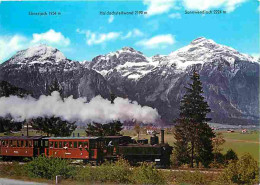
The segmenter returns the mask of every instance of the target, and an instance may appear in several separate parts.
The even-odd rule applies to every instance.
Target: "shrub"
[[[188,172],[176,172],[173,174],[175,179],[175,183],[179,184],[188,183],[186,184],[200,185],[209,184],[210,182],[209,183],[205,175],[205,174],[202,173],[198,171],[191,172],[187,171]]]
[[[102,182],[110,182],[125,183],[129,182],[128,175],[131,173],[130,166],[127,162],[122,159],[121,159],[115,163],[112,163],[106,162],[96,169],[98,176],[98,180]]]
[[[232,161],[230,162],[220,178],[221,178],[223,182],[233,183],[242,184],[258,184],[259,182],[259,170],[258,166],[257,161],[254,160],[250,154],[245,154],[237,161]]]
[[[133,173],[131,177],[130,178],[132,183],[137,184],[147,184],[151,185],[160,184],[166,184],[166,181],[162,173],[159,171],[155,169],[154,165],[146,163],[142,163],[141,166],[137,167],[133,169]]]
[[[180,165],[179,160],[178,162],[177,156],[175,151],[173,151],[170,157],[170,161],[172,169],[173,168],[178,168]]]
[[[224,156],[226,163],[227,164],[230,162],[228,161],[234,160],[238,160],[237,154],[231,149],[229,149]]]
[[[94,181],[102,182],[125,183],[123,184],[128,183],[130,182],[129,177],[132,174],[130,166],[128,162],[122,159],[119,159],[118,161],[114,163],[106,162],[100,166],[94,168],[90,166],[89,165],[81,168],[77,174],[76,177],[77,180],[87,182],[96,182]]]
[[[129,177],[131,174],[132,173],[130,164],[125,160],[121,159],[119,160],[115,163],[113,164],[112,168],[109,173],[110,173],[111,180],[113,180],[113,182],[122,183],[128,183],[129,181]]]
[[[14,162],[12,163],[4,163],[0,164],[0,176],[5,176],[3,177],[10,176],[17,176],[15,177],[21,176],[25,176],[26,174],[26,170],[24,169],[24,165],[20,165],[18,162]]]
[[[223,154],[221,153],[215,153],[214,156],[214,160],[210,165],[211,168],[223,168],[225,163],[225,158]]]
[[[89,165],[85,166],[82,166],[78,168],[78,171],[75,177],[76,180],[84,182],[92,182],[98,180],[98,176],[96,172],[97,170]]]
[[[225,159],[223,154],[221,153],[216,153],[215,155],[215,159],[217,163],[222,164],[223,164]]]
[[[58,158],[49,158],[41,156],[38,157],[33,159],[31,162],[27,163],[25,167],[28,173],[29,177],[43,178],[50,179],[54,179],[56,175],[60,175],[64,177],[62,178],[68,178],[74,176],[76,171],[76,167],[74,166],[69,165],[69,161],[67,160],[62,159]]]

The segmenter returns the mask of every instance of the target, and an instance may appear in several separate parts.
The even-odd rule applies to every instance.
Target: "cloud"
[[[130,31],[129,31],[125,34],[121,32],[112,32],[104,33],[94,32],[90,30],[86,30],[76,29],[76,32],[80,34],[84,34],[86,37],[86,44],[90,46],[93,45],[103,44],[107,42],[115,40],[120,39],[122,40],[131,38],[140,37],[144,36],[144,33],[138,29],[137,30],[136,28]]]
[[[214,8],[221,8],[221,7],[228,11],[228,12],[232,12],[233,11],[239,6],[243,3],[247,1],[248,0],[183,0],[183,6],[188,9],[191,10],[206,10]]]
[[[76,32],[80,34],[85,34],[87,32],[84,30],[82,30],[78,28],[77,27]]]
[[[146,11],[148,12],[147,16],[151,16],[161,14],[166,13],[170,11],[170,9],[174,8],[175,4],[175,0],[143,0],[143,4],[148,6],[148,9]]]
[[[99,96],[94,97],[91,101],[87,103],[85,98],[81,98],[75,99],[71,96],[62,100],[58,92],[54,91],[50,96],[41,95],[39,99],[35,99],[31,97],[22,98],[16,97],[18,96],[2,97],[0,99],[0,117],[4,117],[11,116],[14,120],[18,121],[22,121],[26,119],[29,119],[41,117],[50,117],[54,116],[72,122],[77,121],[83,123],[97,122],[102,123],[106,123],[114,120],[127,121],[136,120],[137,122],[150,123],[155,123],[160,117],[156,109],[146,106],[142,106],[135,102],[131,102],[130,100],[117,97],[112,105],[110,101]]]
[[[114,16],[112,15],[110,15],[108,21],[108,23],[112,23],[114,20]]]
[[[126,35],[121,38],[123,39],[127,39],[133,37],[140,37],[144,36],[144,33],[142,32],[138,29],[134,29],[130,31],[129,31]]]
[[[27,38],[23,36],[19,35],[16,35],[12,36],[0,36],[0,63],[4,62],[4,60],[5,60],[12,55],[17,51],[22,49],[27,46],[28,46]]]
[[[31,42],[31,43],[35,44],[36,43],[40,43],[51,44],[59,46],[68,46],[70,43],[70,39],[65,37],[61,32],[56,32],[55,30],[51,29],[50,30],[44,33],[39,33],[41,34],[35,33],[33,34],[33,38]]]
[[[149,39],[144,39],[136,43],[136,45],[138,45],[148,49],[161,48],[163,48],[167,46],[168,45],[173,45],[175,43],[175,39],[173,35],[169,34],[165,34],[167,35],[158,35],[153,37]]]
[[[170,18],[177,19],[181,19],[181,14],[179,13],[173,13],[169,15]]]
[[[103,33],[99,33],[93,32],[89,30],[87,30],[86,32],[85,30],[86,40],[87,45],[95,45],[102,44],[109,41],[115,40],[119,38],[121,34],[121,32],[113,32]],[[79,30],[79,31],[83,32],[80,30]]]
[[[177,0],[143,0],[143,4],[147,6],[147,10],[146,10],[148,13],[146,17],[157,15],[165,13],[168,13],[173,16],[170,18],[179,18],[179,15],[171,12],[173,9],[177,10],[181,7],[188,10],[208,10],[214,8],[222,8],[229,12],[233,11],[243,3],[250,0],[185,0],[181,1]]]

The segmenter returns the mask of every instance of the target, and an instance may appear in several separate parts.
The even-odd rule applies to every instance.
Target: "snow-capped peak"
[[[35,56],[39,56],[50,57],[55,56],[55,58],[60,60],[65,59],[67,58],[57,49],[49,46],[48,46],[44,44],[40,44],[42,45],[38,45],[28,48],[25,53],[25,57],[28,58]]]
[[[61,52],[57,49],[46,45],[44,44],[39,44],[41,45],[36,45],[28,48],[28,49],[17,52],[10,60],[9,63],[13,64],[22,62],[23,63],[47,63],[45,62],[57,63],[61,61],[66,59],[62,52]]]
[[[136,51],[134,48],[130,47],[124,47],[122,48],[123,49],[116,51],[120,53],[121,52],[135,53],[142,54],[140,51]]]
[[[210,39],[206,39],[205,37],[199,37],[191,42],[190,44],[171,53],[168,57],[169,62],[170,64],[175,63],[177,68],[182,69],[182,70],[187,68],[186,67],[191,65],[200,63],[202,64],[206,62],[211,62],[215,60],[224,59],[230,63],[232,66],[235,60],[254,62],[255,62],[255,59],[249,55],[240,53],[236,50],[230,47],[219,44]]]
[[[215,43],[216,44],[213,40],[209,39],[207,39],[204,37],[200,37],[195,39],[189,44],[194,45],[202,43],[206,43],[204,42],[209,43]]]

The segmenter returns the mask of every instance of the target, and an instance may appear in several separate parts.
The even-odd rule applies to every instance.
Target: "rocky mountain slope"
[[[95,57],[91,62],[79,62],[68,60],[59,50],[43,45],[31,48],[19,52],[0,66],[0,80],[5,80],[24,89],[32,91],[38,95],[46,93],[46,85],[50,83],[53,78],[57,78],[64,88],[64,93],[66,96],[73,95],[74,97],[85,96],[89,99],[98,94],[107,97],[110,90],[120,96],[127,97],[132,100],[136,100],[141,104],[157,108],[164,121],[169,123],[178,116],[178,110],[180,101],[185,92],[184,86],[189,82],[189,76],[194,67],[200,73],[205,94],[204,95],[212,110],[211,116],[214,122],[223,123],[244,124],[257,123],[259,116],[259,101],[258,97],[259,81],[259,65],[253,57],[240,53],[232,48],[218,44],[213,41],[202,37],[194,40],[188,45],[167,55],[158,55],[151,57],[146,57],[144,54],[129,47],[125,47],[117,51]]]
[[[37,46],[29,48],[25,50],[17,52],[18,53],[2,64],[0,66],[0,80],[4,80],[18,87],[20,87],[30,91],[37,97],[43,94],[46,94],[46,92],[48,85],[52,84],[55,79],[62,85],[64,92],[65,97],[71,95],[76,98],[84,96],[89,100],[95,96],[100,94],[105,97],[109,97],[110,88],[106,80],[100,74],[93,70],[85,68],[78,62],[67,59],[60,51],[54,48],[44,45],[37,45]]]
[[[94,58],[88,67],[95,70],[101,74],[107,79],[113,90],[122,96],[127,95],[130,99],[134,99],[143,104],[158,108],[160,114],[165,120],[169,121],[177,117],[180,100],[185,92],[184,87],[189,81],[189,75],[194,66],[200,74],[206,98],[212,110],[211,116],[215,122],[225,123],[244,124],[258,121],[259,111],[258,105],[259,71],[259,65],[253,57],[240,53],[232,48],[218,44],[213,41],[202,37],[194,40],[189,45],[171,53],[165,56],[159,55],[150,58],[146,57],[140,52],[136,51],[132,48],[124,48],[118,51],[110,53],[104,56],[99,56]]]

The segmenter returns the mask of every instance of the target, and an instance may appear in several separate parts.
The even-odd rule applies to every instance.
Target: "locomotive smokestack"
[[[161,144],[164,144],[164,129],[161,129]]]

